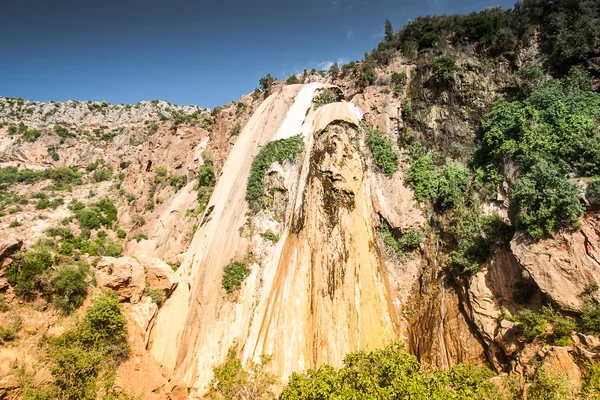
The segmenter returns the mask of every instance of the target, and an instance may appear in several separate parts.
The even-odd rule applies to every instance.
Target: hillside
[[[600,130],[600,4],[587,0],[546,2],[529,0],[509,10],[494,8],[470,14],[418,18],[397,31],[386,21],[384,40],[361,61],[288,77],[283,83],[265,75],[255,93],[212,110],[153,101],[130,106],[91,102],[39,103],[0,97],[0,183],[1,187],[0,282],[0,398],[268,399],[378,398],[451,399],[595,399],[600,397]]]

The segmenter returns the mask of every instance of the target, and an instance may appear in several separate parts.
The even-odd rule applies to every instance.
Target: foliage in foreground
[[[127,334],[126,321],[115,293],[109,292],[99,296],[86,311],[85,315],[81,321],[73,328],[56,337],[49,338],[46,347],[44,360],[53,376],[53,382],[39,386],[30,383],[24,387],[24,399],[54,399],[73,400],[102,398],[110,394],[115,379],[116,367],[129,356],[129,346],[127,342]]]

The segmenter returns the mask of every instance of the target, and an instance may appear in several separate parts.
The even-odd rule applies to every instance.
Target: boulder
[[[551,237],[534,243],[525,232],[517,233],[511,243],[511,250],[523,268],[527,270],[542,292],[547,296],[564,311],[581,312],[584,302],[584,295],[592,283],[600,283],[600,229],[599,222],[591,218],[584,220],[581,230],[571,232],[565,231],[557,232]],[[598,299],[600,294],[597,290],[593,295]]]
[[[135,259],[131,257],[123,257],[119,258],[107,257],[102,257],[98,263],[95,275],[98,286],[113,290],[117,293],[120,302],[127,301],[133,303],[137,303],[141,298],[145,289],[145,277],[144,270],[140,263]]]
[[[0,234],[0,265],[2,266],[0,269],[0,276],[2,276],[5,269],[11,262],[3,262],[6,260],[16,252],[22,248],[23,242],[21,239],[12,234],[2,231]]]
[[[142,256],[138,258],[143,267],[146,272],[146,279],[151,287],[156,288],[163,289],[168,297],[177,285],[177,281],[175,279],[174,272],[170,265],[169,265],[160,259],[156,258]]]

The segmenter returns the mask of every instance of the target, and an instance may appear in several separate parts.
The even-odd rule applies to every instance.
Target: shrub
[[[455,57],[449,56],[440,56],[434,60],[433,65],[433,69],[434,79],[436,83],[443,85],[450,83],[453,79],[455,73],[457,69]]]
[[[28,390],[49,394],[50,398],[73,399],[95,399],[99,391],[110,393],[114,380],[115,368],[129,355],[129,347],[127,341],[126,321],[115,294],[111,292],[100,295],[86,311],[84,318],[75,329],[68,330],[59,336],[49,338],[45,356],[45,360],[55,381],[42,387],[29,387]]]
[[[313,99],[314,107],[315,109],[324,105],[332,103],[338,102],[340,98],[339,92],[332,88],[326,88],[318,91],[318,93]]]
[[[266,144],[260,151],[253,161],[248,182],[246,193],[246,198],[251,212],[256,214],[263,206],[265,201],[263,192],[264,188],[264,175],[268,168],[275,162],[283,163],[285,161],[294,163],[303,150],[304,146],[303,139],[299,136],[294,136],[289,138],[273,141]]]
[[[69,314],[82,305],[87,293],[87,284],[86,279],[87,275],[87,271],[78,266],[64,266],[59,269],[53,279],[52,284],[54,291],[54,301],[57,307],[65,314]]]
[[[154,182],[157,184],[161,184],[165,182],[166,181],[167,173],[167,169],[164,167],[160,166],[155,169]]]
[[[117,232],[117,237],[120,239],[125,239],[126,237],[126,232],[122,229],[118,229]]]
[[[596,178],[592,180],[591,180],[588,185],[586,189],[585,195],[589,202],[594,205],[600,205],[600,178]]]
[[[30,251],[25,253],[21,261],[14,262],[7,271],[6,276],[7,280],[15,289],[15,293],[19,296],[26,298],[32,298],[36,291],[46,291],[47,289],[40,277],[54,262],[53,256],[47,248],[39,248],[41,249]]]
[[[600,334],[600,305],[590,298],[585,300],[582,318],[582,329],[585,333],[597,335]]]
[[[187,184],[187,179],[186,175],[171,175],[169,179],[169,185],[173,187],[176,190],[174,191],[178,191],[182,188]]]
[[[163,289],[151,287],[148,283],[146,283],[145,292],[144,292],[146,296],[150,297],[151,300],[160,307],[162,304],[165,298],[165,293]]]
[[[94,171],[93,176],[93,180],[98,183],[105,181],[107,181],[111,179],[113,171],[112,168],[108,167],[109,168],[105,168]]]
[[[213,378],[209,386],[209,390],[207,394],[207,398],[212,399],[234,399],[238,398],[257,399],[263,399],[274,398],[274,394],[271,390],[271,386],[277,383],[275,376],[268,372],[267,368],[271,358],[265,355],[261,356],[261,363],[256,363],[250,360],[245,370],[233,347],[228,352],[226,359],[223,363],[213,367]]]
[[[362,75],[362,78],[365,83],[370,85],[374,83],[377,77],[377,76],[376,72],[374,68],[368,68],[366,69],[365,69]]]
[[[464,197],[466,192],[470,177],[469,171],[464,167],[451,161],[448,161],[438,178],[439,182],[437,191],[438,199],[441,207],[444,208],[455,207]]]
[[[228,294],[230,294],[241,288],[241,284],[250,273],[250,269],[244,263],[240,262],[234,262],[227,265],[224,270],[222,281],[222,285]]]
[[[367,127],[366,130],[367,136],[366,143],[372,154],[375,166],[385,174],[391,176],[398,170],[398,154],[394,149],[393,142],[389,139],[385,138],[381,132]]]
[[[497,399],[501,398],[495,386],[487,380],[495,374],[486,368],[471,366],[457,365],[447,372],[439,370],[428,370],[421,366],[416,357],[408,353],[402,344],[395,343],[386,348],[369,352],[359,351],[345,356],[342,369],[336,370],[325,363],[316,370],[311,370],[301,373],[294,373],[290,376],[288,384],[283,390],[280,396],[280,400],[314,400],[326,398],[353,399],[372,398],[409,399],[443,399],[450,398],[460,400],[475,399]]]
[[[138,242],[140,242],[142,240],[146,240],[148,239],[147,235],[140,233],[134,235],[134,239]]]
[[[584,211],[579,201],[580,190],[576,184],[569,182],[565,176],[553,165],[543,160],[536,164],[530,171],[519,178],[509,192],[509,197],[517,215],[516,219],[517,225],[526,228],[534,239],[542,238],[544,232],[549,233],[565,224],[575,224]]]
[[[279,241],[279,237],[271,231],[269,230],[259,235],[264,239],[275,243]]]
[[[527,400],[567,400],[575,398],[575,392],[566,374],[560,373],[553,373],[545,369],[545,367],[540,367],[536,372],[532,383],[527,390]]]
[[[298,79],[296,75],[291,75],[289,76],[288,76],[285,82],[286,85],[297,84],[301,83],[299,79]]]
[[[419,158],[412,163],[406,175],[406,182],[410,184],[414,191],[415,200],[416,199],[420,201],[436,198],[438,193],[439,176],[439,172],[432,159],[428,154]]]

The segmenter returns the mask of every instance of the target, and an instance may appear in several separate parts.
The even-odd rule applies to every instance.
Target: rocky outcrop
[[[160,259],[143,256],[137,258],[142,265],[146,273],[146,280],[151,287],[164,290],[168,297],[175,288],[177,284],[172,267]]]
[[[102,257],[98,263],[95,274],[97,285],[102,288],[110,289],[116,292],[120,301],[127,301],[133,303],[137,303],[141,298],[144,292],[145,286],[145,276],[143,267],[137,260],[131,257],[123,257],[119,258],[107,257]]]
[[[189,114],[196,113],[209,114],[211,110],[193,105],[189,106],[182,106],[174,105],[166,101],[142,101],[134,105],[114,105],[104,102],[89,101],[41,102],[19,99],[0,97],[0,120],[14,124],[22,123],[28,126],[37,128],[56,125],[75,126],[89,126],[104,127],[112,129],[123,126],[127,126],[153,120],[158,121],[164,118],[171,118],[177,113]]]
[[[600,282],[600,224],[594,217],[588,217],[583,220],[582,228],[573,232],[563,231],[555,233],[552,237],[535,242],[531,241],[525,232],[517,233],[511,243],[511,249],[520,264],[530,275],[542,292],[553,302],[564,311],[581,312],[584,302],[584,296],[592,285]],[[591,293],[595,298],[600,299],[600,293]]]

